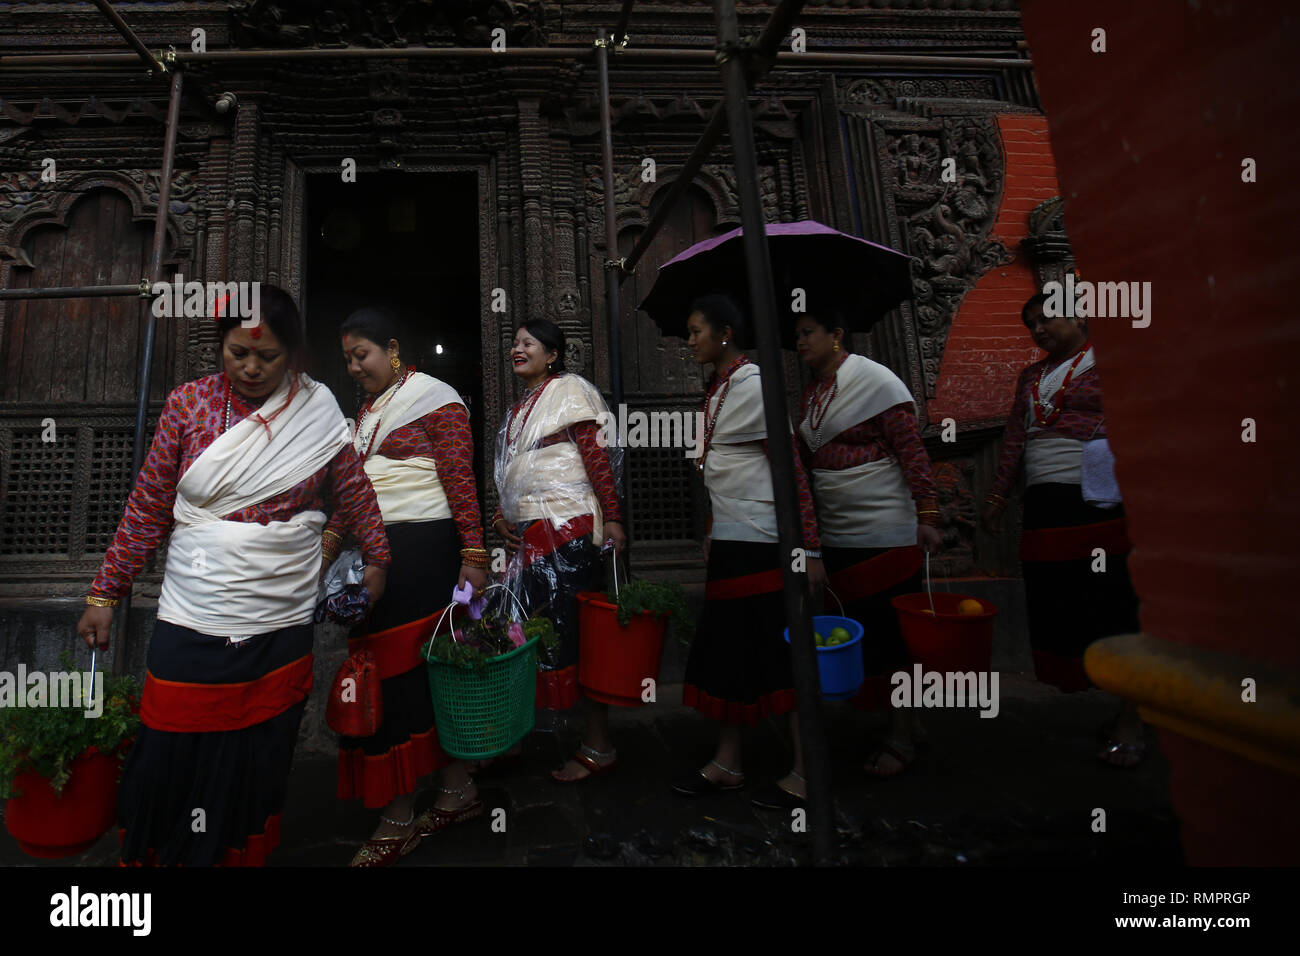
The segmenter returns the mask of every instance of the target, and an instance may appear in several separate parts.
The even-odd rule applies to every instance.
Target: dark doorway
[[[383,305],[397,313],[410,341],[401,343],[403,358],[458,390],[469,408],[477,447],[482,448],[482,369],[479,305],[478,185],[474,172],[422,173],[386,173],[361,171],[354,182],[343,182],[338,174],[309,176],[307,193],[306,280],[304,302],[310,358],[309,375],[331,386],[345,415],[354,418],[365,396],[348,375],[342,359],[339,326],[351,312],[366,305]],[[480,494],[484,476],[479,474]]]

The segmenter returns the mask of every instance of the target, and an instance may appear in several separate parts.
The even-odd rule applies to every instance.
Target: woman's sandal
[[[588,771],[587,776],[569,779],[561,778],[554,775],[560,771],[552,771],[552,779],[559,783],[577,783],[595,777],[611,774],[617,767],[617,751],[601,752],[596,750],[582,743],[576,752],[570,758]],[[607,763],[600,763],[601,758],[614,758]]]
[[[777,782],[759,789],[750,799],[752,805],[761,809],[782,810],[789,810],[806,807],[806,798],[795,793],[783,787]],[[792,772],[790,775],[804,781],[804,777]]]
[[[864,769],[869,775],[880,778],[892,777],[902,773],[915,759],[915,752],[906,750],[893,741],[885,740],[873,753]],[[879,769],[880,758],[886,755],[893,757],[900,765],[899,769],[892,771],[883,771]]]
[[[732,771],[718,764],[715,759],[708,762],[730,776],[740,778],[737,784],[725,784],[712,780],[706,776],[702,769],[675,779],[671,784],[673,790],[684,796],[698,796],[738,791],[745,787],[745,779],[743,773]]]
[[[366,841],[354,856],[349,866],[354,867],[385,867],[391,865],[417,848],[422,838],[417,827],[413,827],[412,832],[399,836],[380,838],[372,838]],[[413,819],[402,823],[381,816],[381,820],[396,826],[404,826],[419,822]]]
[[[1106,748],[1097,755],[1099,760],[1106,765],[1122,769],[1130,769],[1140,764],[1145,756],[1146,746],[1144,741],[1119,742],[1109,738]],[[1132,756],[1133,760],[1125,762],[1118,762],[1112,758],[1116,755]]]

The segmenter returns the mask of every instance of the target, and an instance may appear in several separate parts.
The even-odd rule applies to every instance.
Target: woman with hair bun
[[[561,642],[556,662],[539,673],[537,707],[560,710],[575,706],[580,696],[577,680],[578,638],[578,592],[595,588],[601,577],[600,548],[607,540],[617,552],[626,548],[627,538],[622,525],[616,477],[621,467],[621,449],[601,446],[600,425],[609,409],[594,385],[564,368],[565,336],[557,324],[545,319],[526,319],[515,333],[511,354],[514,373],[525,383],[526,393],[506,414],[497,434],[495,479],[501,503],[492,523],[513,554],[506,578],[519,581],[524,607],[552,619]],[[608,705],[588,699],[586,727],[581,744],[569,761],[551,775],[558,782],[570,783],[614,771],[617,760],[608,725]]]
[[[419,649],[427,636],[420,623],[449,602],[453,588],[470,584],[477,593],[485,589],[487,566],[473,464],[473,442],[468,411],[460,396],[446,383],[418,371],[404,356],[412,353],[394,314],[382,308],[364,308],[347,317],[340,330],[349,374],[369,395],[359,412],[352,444],[376,493],[393,554],[387,590],[350,646],[372,651],[381,679],[383,719],[378,731],[366,738],[339,737],[338,795],[342,799],[361,798],[367,808],[380,808],[378,827],[353,858],[352,866],[387,866],[414,850],[422,838],[481,815],[483,807],[464,761],[452,761],[439,746],[426,668]],[[419,779],[442,768],[434,804],[417,817],[415,803]],[[325,529],[325,561],[330,562],[343,547],[343,529],[333,523]]]
[[[169,394],[152,444],[76,629],[91,646],[108,647],[113,606],[125,595],[150,556],[171,532],[155,630],[149,645],[140,728],[126,762],[118,798],[123,864],[260,865],[279,842],[280,822],[295,743],[312,680],[314,618],[326,508],[357,538],[367,565],[364,583],[373,601],[382,598],[390,555],[377,501],[350,441],[348,426],[330,390],[302,373],[303,331],[297,308],[285,291],[263,284],[251,325],[230,314],[218,320],[224,371],[181,385]],[[193,826],[200,809],[206,826]]]

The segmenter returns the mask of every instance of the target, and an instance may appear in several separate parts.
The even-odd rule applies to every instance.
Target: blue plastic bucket
[[[846,617],[827,615],[817,615],[812,618],[814,631],[819,632],[828,637],[835,627],[842,627],[850,633],[851,638],[848,642],[832,647],[817,647],[817,656],[822,697],[827,700],[846,700],[855,697],[865,681],[863,658],[859,645],[864,635],[864,627],[857,621]],[[784,632],[785,641],[791,641],[788,627]]]

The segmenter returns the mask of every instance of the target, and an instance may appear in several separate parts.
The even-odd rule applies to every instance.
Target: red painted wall
[[[1300,269],[1300,246],[1293,237],[1300,214],[1300,87],[1293,81],[1300,16],[1294,4],[1109,0],[1080,4],[1024,0],[1022,18],[1066,196],[1066,222],[1084,279],[1152,282],[1150,326],[1136,329],[1128,320],[1094,321],[1091,330],[1104,366],[1107,419],[1134,548],[1130,563],[1145,632],[1164,642],[1195,645],[1247,660],[1221,676],[1231,689],[1253,673],[1252,659],[1300,672],[1300,641],[1296,640],[1300,565],[1300,452],[1295,425],[1300,337],[1292,287]],[[1300,830],[1292,820],[1300,800],[1300,779],[1162,730],[1162,749],[1171,766],[1171,796],[1183,825],[1184,847],[1189,863],[1293,863],[1300,858]],[[1093,52],[1093,30],[1105,29],[1106,52]],[[1256,182],[1242,181],[1245,157],[1256,163]],[[1245,418],[1255,421],[1256,441],[1242,441]]]
[[[991,233],[1017,256],[1014,262],[986,273],[964,299],[953,322],[940,369],[936,397],[928,404],[928,418],[933,423],[950,416],[959,423],[981,419],[1004,418],[1010,410],[1016,378],[1024,366],[1043,354],[1033,345],[1020,319],[1020,308],[1038,289],[1035,276],[1018,245],[1028,234],[1028,214],[1041,202],[1059,194],[1054,160],[1045,117],[1018,114],[998,116],[1005,161],[1004,194]]]

